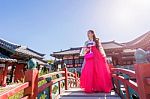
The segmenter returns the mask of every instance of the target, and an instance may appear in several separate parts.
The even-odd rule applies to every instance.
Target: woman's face
[[[88,31],[87,35],[90,40],[93,39],[93,33],[89,32]]]

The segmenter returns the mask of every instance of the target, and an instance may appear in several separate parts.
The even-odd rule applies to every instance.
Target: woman
[[[84,57],[85,62],[84,62],[81,74],[80,81],[80,87],[84,89],[84,91],[88,93],[95,92],[110,92],[112,88],[112,84],[111,80],[110,71],[107,63],[106,60],[105,54],[103,49],[101,45],[101,43],[99,43],[99,39],[97,39],[93,30],[89,30],[87,34],[89,40],[85,42],[85,48],[84,52],[86,53]]]

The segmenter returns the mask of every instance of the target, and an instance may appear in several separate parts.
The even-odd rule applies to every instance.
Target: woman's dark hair
[[[87,31],[93,34],[93,40],[96,44],[96,48],[99,50],[100,45],[99,44],[99,38],[96,38],[95,32],[92,30]]]

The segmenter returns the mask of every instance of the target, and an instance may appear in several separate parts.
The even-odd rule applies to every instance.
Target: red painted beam
[[[125,84],[127,84],[127,86],[131,87],[133,89],[138,93],[138,88],[137,83],[133,82],[134,81],[123,79],[125,78],[121,76],[117,76],[113,74],[112,77],[119,80]]]
[[[135,79],[136,75],[135,72],[131,70],[119,68],[112,68],[111,71],[112,69],[112,73],[116,71],[129,75],[130,77],[134,77]]]
[[[63,77],[56,79],[52,80],[53,83],[56,83],[60,81],[65,80],[65,77]]]
[[[52,80],[52,82],[44,84],[38,88],[38,93],[42,92],[44,89],[50,86],[53,86],[51,85],[60,81],[65,80],[65,77],[62,77],[54,80]]]
[[[72,79],[75,80],[75,77],[68,77],[68,79]]]
[[[11,96],[20,91],[28,87],[29,87],[29,82],[25,82],[27,83],[21,84],[10,90],[0,94],[0,99],[6,99],[10,96]]]
[[[52,86],[53,82],[48,83],[41,85],[43,86],[38,87],[38,93],[40,93],[47,88],[47,87]]]
[[[43,80],[54,75],[60,74],[64,74],[66,72],[62,71],[58,71],[60,72],[55,72],[43,75],[38,78],[38,82],[39,81]]]

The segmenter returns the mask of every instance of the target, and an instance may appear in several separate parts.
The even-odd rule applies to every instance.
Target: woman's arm
[[[106,57],[106,54],[103,48],[104,47],[100,47],[100,52],[101,50],[102,55]]]
[[[84,44],[84,48],[83,46],[80,53],[80,56],[84,56],[89,50],[88,46],[87,48],[88,41],[87,40]]]
[[[101,41],[99,41],[99,47],[100,45],[99,49],[100,51],[103,55],[104,56],[106,57],[106,54],[103,47],[102,46]]]

